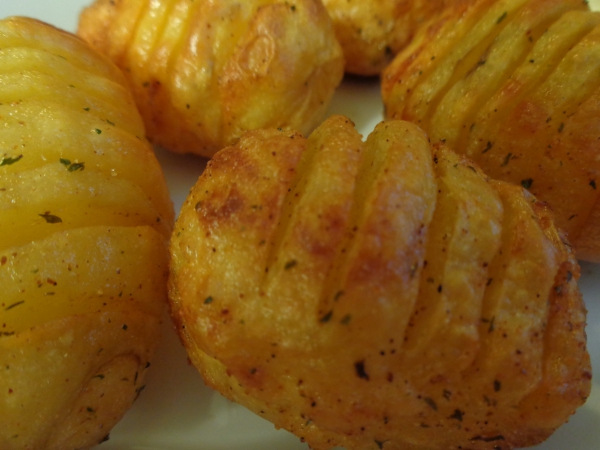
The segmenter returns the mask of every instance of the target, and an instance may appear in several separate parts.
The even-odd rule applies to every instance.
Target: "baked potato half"
[[[600,262],[600,205],[597,184],[600,173],[600,79],[597,75],[600,63],[600,13],[590,11],[586,2],[574,0],[479,0],[468,4],[458,4],[447,8],[442,17],[423,29],[408,48],[399,54],[383,75],[382,93],[387,117],[412,121],[424,129],[434,142],[441,141],[478,163],[489,176],[524,186],[553,209],[558,226],[567,232],[579,258]]]
[[[377,76],[392,61],[393,57],[409,43],[418,29],[433,17],[441,12],[447,2],[445,0],[322,0],[332,18],[336,34],[344,53],[346,72],[363,76]]]
[[[248,131],[236,145],[216,153],[188,197],[177,220],[171,242],[170,302],[174,321],[191,358],[208,385],[277,425],[296,434],[316,450],[341,446],[350,449],[507,449],[539,443],[551,434],[586,400],[590,390],[590,361],[586,350],[585,309],[577,287],[578,265],[546,206],[521,187],[487,179],[476,165],[442,146],[432,148],[425,134],[413,124],[399,120],[380,123],[364,143],[349,119],[334,115],[306,139],[293,130]]]
[[[216,1],[162,0],[97,0],[81,14],[78,33],[95,48],[109,57],[125,72],[145,122],[149,137],[154,143],[179,153],[194,153],[208,157],[225,146],[233,143],[246,130],[267,127],[293,127],[307,132],[318,125],[343,74],[343,57],[329,17],[320,0],[299,0],[292,2],[280,0]]]
[[[167,244],[175,216],[163,174],[144,133],[144,127],[124,78],[113,64],[75,36],[35,20],[24,18],[10,18],[0,21],[0,235],[0,282],[3,288],[0,298],[0,391],[0,448],[6,450],[87,449],[106,438],[143,388],[145,375],[157,343],[165,307],[168,265]]]

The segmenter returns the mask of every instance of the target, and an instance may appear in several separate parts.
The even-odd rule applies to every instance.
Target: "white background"
[[[272,425],[241,407],[232,403],[205,387],[195,369],[188,364],[186,355],[166,318],[163,340],[149,374],[146,388],[134,406],[111,434],[111,439],[94,450],[307,450],[307,446],[285,431],[276,431]],[[533,448],[537,450],[598,450],[600,446],[600,383],[595,376],[591,397],[569,422],[558,430],[547,442]],[[337,92],[329,112],[345,114],[355,122],[360,132],[366,135],[382,117],[382,107],[377,80],[366,81],[346,80]],[[16,15],[35,17],[69,31],[75,31],[79,13],[91,1],[79,0],[0,0],[0,18]],[[580,284],[588,310],[588,345],[595,374],[600,371],[600,265],[582,264],[582,276]],[[204,160],[195,157],[172,155],[157,149],[157,154],[167,176],[174,203],[177,210],[204,167]],[[592,0],[590,4],[600,10],[600,0]]]

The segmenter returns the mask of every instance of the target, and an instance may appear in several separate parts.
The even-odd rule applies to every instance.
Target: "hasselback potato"
[[[600,25],[600,13],[590,11],[586,2],[578,0],[477,0],[447,7],[442,16],[423,28],[408,48],[400,53],[384,73],[382,91],[387,117],[412,121],[424,129],[434,142],[440,141],[478,163],[487,175],[523,186],[552,207],[558,226],[567,232],[579,258],[600,262],[600,206],[597,187],[600,167]]]
[[[314,450],[342,446],[348,449],[506,449],[538,443],[546,438],[584,402],[590,391],[590,361],[586,350],[585,311],[577,285],[579,268],[564,237],[554,226],[551,212],[522,187],[487,179],[475,164],[440,145],[432,148],[423,132],[410,122],[398,121],[381,122],[364,143],[349,119],[334,115],[305,140],[298,132],[271,129],[246,133],[236,146],[217,152],[185,202],[175,226],[171,247],[170,302],[175,324],[191,358],[209,386],[305,440]]]
[[[246,130],[264,127],[293,127],[306,133],[318,125],[343,74],[343,56],[335,36],[330,18],[320,0],[298,0],[291,2],[280,0],[217,1],[207,0],[97,0],[81,14],[78,33],[94,47],[111,58],[126,74],[152,141],[175,152],[194,153],[209,157],[226,145],[230,145]]]
[[[395,55],[409,43],[419,28],[436,15],[445,7],[447,0],[322,0],[332,18],[337,37],[343,49],[345,60],[345,70],[350,73],[363,76],[377,76],[389,64]]]
[[[0,322],[2,329],[0,340],[0,424],[0,446],[3,450],[84,449],[103,440],[143,388],[145,375],[155,349],[166,302],[167,244],[175,217],[163,174],[145,137],[143,124],[120,70],[75,36],[32,19],[10,18],[0,21],[0,245]]]

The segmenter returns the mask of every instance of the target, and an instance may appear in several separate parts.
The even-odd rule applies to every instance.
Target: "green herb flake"
[[[204,304],[209,304],[213,302],[213,298],[212,296],[208,296],[204,301]]]
[[[68,166],[68,171],[71,172],[84,170],[85,166],[85,163],[83,162],[79,163],[73,163]]]
[[[325,323],[329,322],[333,315],[333,310],[331,310],[325,314],[320,320],[321,323]]]
[[[507,16],[507,12],[505,12],[497,19],[496,24],[499,24],[504,21],[504,20]]]
[[[340,323],[343,325],[347,325],[351,322],[352,318],[353,317],[349,314],[346,314],[340,321]]]
[[[495,392],[499,392],[501,389],[501,382],[498,380],[494,380],[493,386],[494,384],[494,390]]]
[[[464,412],[458,409],[456,409],[453,414],[448,417],[450,419],[455,419],[459,421],[460,422],[462,422],[464,414]]]
[[[16,307],[25,303],[25,301],[23,300],[14,303],[4,308],[6,309],[3,310],[7,311],[12,309]]]
[[[297,265],[297,261],[295,260],[291,260],[287,262],[284,267],[285,270],[288,270],[296,266]]]
[[[596,184],[595,180],[591,180],[589,184],[595,191],[596,189]]]
[[[354,365],[355,367],[355,371],[358,378],[364,379],[369,382],[370,378],[368,374],[365,369],[365,362],[366,361],[362,360],[361,361],[357,361]]]
[[[49,212],[44,212],[46,213],[40,214],[38,215],[43,218],[47,223],[52,224],[62,223],[62,219],[59,217],[55,215],[50,214]]]
[[[526,189],[530,189],[532,185],[533,181],[532,177],[527,179],[521,180],[521,185]]]
[[[558,129],[558,132],[561,133],[563,132],[564,128],[564,123],[561,123]]]
[[[512,153],[508,153],[505,158],[501,166],[502,167],[507,166],[511,158],[513,157]]]
[[[61,164],[68,167],[70,164],[71,166],[71,161],[68,159],[64,158],[60,158],[59,160]]]
[[[429,397],[424,397],[423,399],[427,405],[431,407],[434,411],[437,411],[438,408],[437,405],[434,400]]]
[[[482,153],[485,153],[492,149],[493,145],[490,141],[488,141],[486,146],[483,150]]]
[[[106,122],[111,125],[114,126],[115,126],[115,123],[111,121],[108,119],[106,119]]]
[[[86,107],[82,109],[85,111],[88,112],[90,111],[90,108],[88,107]]]
[[[495,316],[493,316],[490,321],[489,323],[488,332],[489,333],[493,332],[495,329]]]
[[[97,135],[98,133],[98,135],[102,133],[102,130],[100,129],[96,129],[93,131],[95,131]]]
[[[11,165],[17,162],[22,159],[23,155],[22,154],[15,157],[10,157],[4,156],[0,161],[0,166]]]

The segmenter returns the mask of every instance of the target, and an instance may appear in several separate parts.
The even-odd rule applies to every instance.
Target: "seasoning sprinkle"
[[[9,165],[11,165],[17,162],[23,158],[23,156],[22,154],[15,157],[3,157],[0,161],[0,166]]]
[[[532,185],[533,181],[532,177],[527,179],[521,180],[521,185],[526,189],[530,189]]]
[[[45,221],[50,224],[62,223],[62,219],[59,217],[55,215],[50,214],[50,212],[46,212],[42,214],[39,214],[40,217],[44,218]]]
[[[508,153],[505,158],[501,166],[503,167],[507,165],[512,157],[513,156],[512,153]]]
[[[291,260],[287,262],[284,267],[285,270],[288,270],[296,266],[297,265],[297,261],[295,260]]]
[[[26,302],[23,300],[14,303],[5,308],[5,312],[6,311],[13,309],[13,308],[23,304]]]

